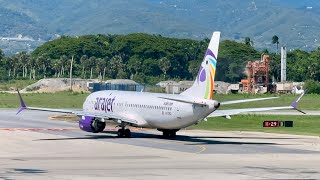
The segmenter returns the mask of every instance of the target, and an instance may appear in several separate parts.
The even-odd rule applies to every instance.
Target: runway
[[[116,138],[116,129],[112,126],[107,127],[105,132],[97,134],[86,133],[78,129],[78,124],[60,121],[48,120],[48,115],[53,113],[24,111],[21,115],[15,116],[15,109],[1,109],[0,114],[0,179],[126,179],[161,179],[165,178],[186,179],[210,179],[214,178],[241,179],[273,179],[277,178],[288,179],[320,179],[320,138],[318,137],[235,131],[231,132],[218,132],[194,130],[179,130],[177,139],[163,139],[160,132],[152,130],[133,128],[133,138]]]

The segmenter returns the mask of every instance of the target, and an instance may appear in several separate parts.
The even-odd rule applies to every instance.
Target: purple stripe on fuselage
[[[216,60],[218,59],[216,57],[210,49],[207,49],[206,54],[205,56],[210,55],[211,56]]]

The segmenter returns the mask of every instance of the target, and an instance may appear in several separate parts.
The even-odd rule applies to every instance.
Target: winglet
[[[300,100],[304,95],[305,94],[307,93],[307,90],[304,90],[304,92],[291,104],[291,108],[292,107],[296,110],[304,114],[306,114],[306,113],[299,109],[296,108],[298,107],[296,107],[298,103]]]
[[[27,108],[24,102],[18,89],[17,88],[18,97],[19,95],[20,104],[20,108],[16,114],[17,115],[18,114]]]

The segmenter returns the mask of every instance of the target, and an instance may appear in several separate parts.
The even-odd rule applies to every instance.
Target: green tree
[[[109,63],[109,73],[111,78],[113,79],[117,78],[118,75],[122,76],[121,77],[125,76],[124,73],[124,69],[125,65],[124,65],[122,57],[118,55],[116,55],[112,57]],[[120,71],[120,75],[119,73]]]
[[[310,54],[307,52],[299,50],[295,50],[291,52],[288,52],[287,57],[287,79],[291,81],[296,81],[301,82],[311,78],[310,75],[310,73],[308,73],[308,69],[309,63],[310,65],[309,58]],[[280,56],[278,56],[278,65],[280,70]]]
[[[7,77],[8,75],[9,79],[13,76],[14,78],[14,75],[12,75],[12,71],[14,67],[14,61],[12,57],[3,57],[2,60],[2,65],[3,65],[6,70],[7,68],[8,73],[7,71]]]
[[[192,60],[194,61],[189,61],[188,71],[192,74],[193,79],[195,79],[195,77],[196,77],[199,70],[199,69],[201,62],[196,60]]]
[[[87,66],[88,64],[88,68],[90,68],[90,79],[94,78],[93,77],[93,68],[95,67],[97,58],[94,56],[93,56],[89,58],[88,62]]]
[[[40,55],[36,60],[36,64],[41,68],[38,68],[38,73],[40,76],[40,70],[42,70],[43,79],[44,78],[48,77],[47,76],[47,70],[50,66],[51,62],[51,58],[50,57],[49,58],[47,54],[44,54]]]
[[[164,80],[166,77],[167,71],[170,69],[171,65],[170,60],[166,57],[162,57],[164,58],[161,58],[158,62],[159,67],[163,73],[164,75]]]
[[[142,73],[146,75],[146,81],[148,76],[160,76],[161,72],[161,71],[156,60],[150,58],[143,60],[142,69]]]
[[[230,83],[231,82],[239,82],[239,80],[243,77],[243,73],[245,69],[241,64],[235,63],[231,63],[230,65],[229,63],[228,74],[227,72],[227,77]]]
[[[281,63],[280,56],[273,53],[273,54],[270,55],[270,62],[269,66],[270,66],[269,72],[270,70],[270,75],[275,81],[279,81],[281,76]]]
[[[128,70],[130,71],[131,75],[131,79],[133,79],[135,75],[136,75],[140,72],[141,72],[142,61],[141,58],[140,59],[138,55],[135,55],[131,57],[130,58],[128,62]]]
[[[96,68],[98,76],[98,80],[99,79],[103,80],[104,78],[103,74],[102,74],[104,71],[106,66],[106,62],[104,58],[97,58],[96,61]]]
[[[320,51],[319,47],[316,51],[312,51],[310,54],[309,58],[308,59],[308,74],[310,78],[316,81],[320,81],[320,62],[319,64],[320,56]]]
[[[5,56],[1,48],[0,51],[0,63],[4,57],[5,59]]]
[[[307,89],[308,89],[308,93],[311,93],[320,94],[320,82],[318,81],[311,80],[307,80],[304,85],[304,88]]]
[[[120,79],[127,79],[128,77],[128,76],[127,72],[122,69],[120,69],[117,74],[117,78]]]
[[[86,79],[86,68],[88,65],[88,61],[89,59],[87,55],[82,55],[80,59],[80,64],[81,62],[82,68],[81,77],[84,79]]]
[[[61,66],[60,63],[61,61],[58,59],[53,59],[52,62],[52,67],[55,72],[55,75],[53,76],[58,77],[60,76],[60,72],[59,71]]]
[[[216,78],[214,79],[227,82],[238,82],[243,78],[245,77],[245,73],[244,75],[243,72],[248,61],[253,60],[260,59],[261,55],[261,52],[259,52],[252,47],[244,44],[245,43],[239,43],[234,41],[226,40],[220,43],[219,49],[219,53],[216,74]]]
[[[65,55],[61,55],[60,58],[60,63],[61,67],[60,72],[61,76],[64,76],[65,74],[65,70],[68,65],[69,58]]]
[[[27,77],[28,70],[27,69],[30,57],[26,52],[21,52],[16,55],[16,56],[18,60],[21,65],[22,69],[22,76],[23,78]]]
[[[36,58],[31,56],[30,55],[29,63],[28,63],[30,71],[29,74],[29,79],[31,79],[35,80],[35,73],[36,69],[35,71],[36,65]]]
[[[106,78],[105,79],[106,75],[106,70],[109,66],[110,59],[107,55],[104,59],[105,63],[105,65],[103,69],[103,73],[102,78],[104,81]]]
[[[15,55],[16,56],[12,56],[11,58],[13,69],[13,78],[18,78],[19,74],[18,76],[19,64],[19,60],[17,56]]]

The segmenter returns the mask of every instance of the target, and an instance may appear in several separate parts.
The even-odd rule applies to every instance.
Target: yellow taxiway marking
[[[201,150],[195,153],[198,154],[199,154],[207,150],[206,146],[202,145],[196,145],[201,148]]]

